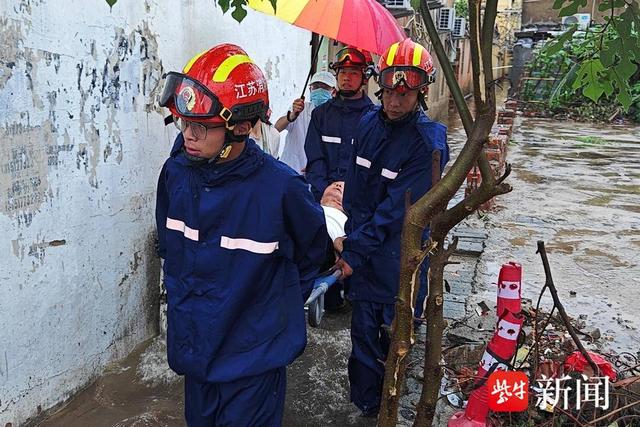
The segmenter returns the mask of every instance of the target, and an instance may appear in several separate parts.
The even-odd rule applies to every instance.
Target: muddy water
[[[109,367],[102,377],[72,400],[67,406],[38,426],[51,427],[173,427],[184,426],[183,417],[183,383],[168,367],[166,360],[166,348],[164,339],[157,338],[140,345],[128,358]]]
[[[171,372],[166,361],[166,338],[161,336],[143,344],[126,359],[109,367],[103,376],[72,400],[68,405],[38,426],[45,427],[175,427],[185,426],[183,415],[183,380]],[[346,364],[350,349],[349,324],[350,314],[326,315],[320,328],[310,328],[308,334],[308,345],[305,353],[288,368],[287,395],[283,425],[294,427],[325,426],[329,425],[362,427],[375,426],[375,420],[359,417],[360,411],[349,403],[349,393]]]
[[[537,240],[545,241],[554,281],[559,291],[560,297],[571,316],[586,316],[587,326],[599,328],[609,346],[616,350],[637,352],[640,348],[640,218],[640,127],[626,126],[601,126],[548,120],[518,119],[507,158],[514,171],[508,181],[514,188],[513,192],[498,198],[497,210],[488,216],[489,239],[482,260],[485,266],[483,284],[489,298],[494,298],[495,283],[501,263],[511,260],[521,262],[524,270],[523,296],[536,300],[544,281],[544,273],[540,257],[535,253]],[[552,306],[550,296],[542,302],[548,308]]]

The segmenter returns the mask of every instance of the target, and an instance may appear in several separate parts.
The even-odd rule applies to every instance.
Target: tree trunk
[[[482,150],[495,118],[495,92],[492,79],[491,50],[493,29],[497,7],[497,0],[488,0],[482,17],[479,0],[470,0],[470,19],[474,20],[472,26],[472,60],[474,72],[474,93],[477,114],[474,122],[466,105],[452,68],[424,0],[421,0],[419,9],[469,138],[448,173],[411,207],[407,209],[402,232],[401,255],[401,268],[398,299],[396,305],[396,315],[392,327],[392,340],[385,367],[385,376],[378,425],[382,427],[391,427],[396,425],[398,405],[403,388],[408,354],[413,344],[413,310],[419,284],[419,265],[432,249],[429,277],[429,293],[426,306],[427,329],[424,383],[417,417],[414,425],[424,426],[431,425],[435,410],[442,373],[440,368],[442,335],[444,327],[443,314],[443,291],[444,267],[455,247],[455,242],[449,249],[443,247],[447,233],[482,204],[496,195],[508,192],[512,189],[502,182],[510,172],[510,168],[497,181]],[[482,174],[482,185],[461,202],[447,211],[442,211],[464,182],[469,171],[477,162]],[[422,233],[432,220],[430,248],[422,248]]]
[[[427,324],[427,334],[425,342],[426,346],[423,390],[418,407],[418,412],[414,426],[426,426],[431,424],[435,411],[442,374],[440,365],[442,341],[442,332],[444,328],[443,311],[444,296],[443,292],[444,270],[449,251],[444,249],[444,239],[439,239],[435,254],[430,257],[429,280],[429,290],[425,310],[425,316]]]
[[[378,425],[382,427],[394,427],[396,423],[399,402],[402,392],[407,364],[407,357],[414,342],[413,320],[415,302],[420,280],[419,276],[420,266],[427,254],[421,249],[422,241],[422,229],[407,223],[405,219],[405,226],[403,230],[401,254],[401,271],[400,282],[407,284],[400,289],[395,306],[395,316],[391,326],[392,336],[390,348],[386,360],[384,381]]]

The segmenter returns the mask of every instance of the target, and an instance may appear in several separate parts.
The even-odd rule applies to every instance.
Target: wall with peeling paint
[[[251,12],[242,25],[223,15],[212,0],[120,0],[111,11],[104,0],[0,0],[0,303],[0,425],[17,425],[60,403],[100,374],[107,362],[127,355],[137,344],[156,333],[159,265],[154,253],[154,211],[156,178],[177,130],[162,125],[163,113],[154,106],[163,72],[179,69],[195,54],[219,42],[234,42],[244,47],[268,77],[274,114],[280,116],[301,90],[309,60],[309,33]]]

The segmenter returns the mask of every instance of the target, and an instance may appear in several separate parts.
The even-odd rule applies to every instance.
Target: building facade
[[[135,346],[157,333],[160,263],[155,253],[155,194],[158,175],[178,130],[163,125],[164,112],[156,106],[164,72],[181,69],[192,56],[218,43],[231,42],[242,46],[267,75],[274,113],[285,112],[302,87],[309,67],[309,32],[252,11],[240,25],[209,0],[119,0],[111,10],[105,1],[61,0],[0,0],[0,229],[4,238],[0,251],[0,397],[0,425],[18,426],[60,404],[101,374],[107,363],[128,355]]]

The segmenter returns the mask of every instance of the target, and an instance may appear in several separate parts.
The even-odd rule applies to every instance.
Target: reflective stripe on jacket
[[[310,124],[307,133],[305,144],[305,151],[307,158],[305,177],[311,185],[314,196],[319,200],[327,186],[333,182],[345,180],[352,152],[352,145],[355,137],[357,126],[363,114],[372,109],[373,103],[365,94],[363,97],[355,100],[342,99],[338,97],[328,101],[313,110]]]
[[[159,178],[156,215],[159,239],[159,252],[165,260],[164,269],[168,300],[168,358],[171,368],[179,374],[191,375],[200,382],[222,382],[262,373],[291,363],[305,349],[306,331],[303,306],[325,254],[327,237],[323,211],[310,192],[304,179],[287,166],[264,153],[249,138],[240,157],[230,162],[216,165],[194,164],[182,154],[183,136],[179,136]]]
[[[398,122],[392,122],[385,119],[381,112],[381,107],[377,107],[362,118],[359,126],[351,165],[345,186],[343,206],[349,218],[345,227],[347,236],[342,256],[355,271],[351,279],[349,295],[351,299],[393,304],[397,295],[400,264],[400,237],[405,211],[405,192],[411,189],[411,203],[415,202],[432,187],[432,153],[436,150],[441,151],[441,171],[448,161],[449,153],[446,137],[446,128],[443,124],[429,120],[422,112],[417,112]]]

